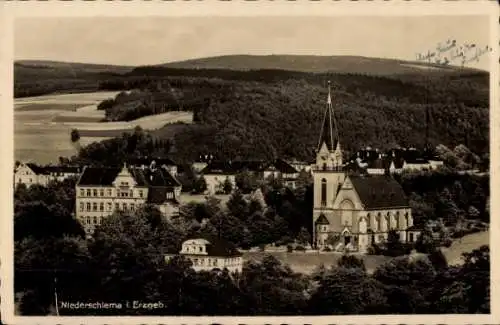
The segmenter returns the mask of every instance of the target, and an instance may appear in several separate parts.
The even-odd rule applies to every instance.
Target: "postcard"
[[[0,7],[2,135],[1,297],[1,319],[4,324],[442,324],[498,324],[498,225],[498,186],[494,186],[498,168],[498,7],[492,2],[327,2],[231,1],[29,2],[4,2]]]

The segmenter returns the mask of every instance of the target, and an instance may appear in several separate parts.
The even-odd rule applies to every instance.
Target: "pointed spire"
[[[324,115],[323,121],[320,132],[320,136],[318,146],[318,152],[324,143],[329,151],[333,151],[337,148],[338,142],[338,132],[337,128],[332,104],[331,91],[330,81],[328,81],[328,87],[327,106]]]

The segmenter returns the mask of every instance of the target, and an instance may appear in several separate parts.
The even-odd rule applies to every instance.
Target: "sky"
[[[16,60],[26,59],[125,65],[150,65],[213,56],[237,54],[269,55],[274,54],[331,55],[353,55],[410,60],[415,60],[417,54],[435,50],[438,44],[454,39],[459,44],[474,43],[481,48],[494,45],[489,43],[489,27],[488,16],[419,16],[397,17],[310,17],[248,17],[86,17],[56,18],[36,17],[15,19],[14,54]],[[489,54],[481,56],[478,61],[470,62],[466,66],[489,70]]]

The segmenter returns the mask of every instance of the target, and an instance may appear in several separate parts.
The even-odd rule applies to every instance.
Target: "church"
[[[400,184],[389,175],[357,175],[350,173],[344,164],[338,128],[333,109],[330,85],[328,82],[328,92],[327,103],[319,138],[316,160],[312,167],[314,184],[313,223],[313,244],[318,249],[324,249],[328,247],[336,251],[345,251],[365,253],[372,244],[382,243],[386,241],[390,230],[396,230],[402,242],[415,241],[418,236],[407,236],[407,232],[413,225],[411,210],[406,196]]]

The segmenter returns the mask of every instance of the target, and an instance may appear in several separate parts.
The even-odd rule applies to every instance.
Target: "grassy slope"
[[[60,76],[71,76],[75,73],[125,73],[131,71],[134,67],[111,65],[79,63],[65,62],[49,61],[27,60],[20,60],[15,62],[15,74],[18,78],[18,73],[22,73],[26,75],[31,73],[41,75],[47,74],[47,75],[51,74],[55,77]]]
[[[356,73],[375,75],[411,74],[414,73],[421,74],[437,72],[454,72],[460,70],[476,70],[467,68],[463,69],[452,66],[446,67],[426,64],[419,62],[414,62],[390,59],[374,58],[355,56],[319,56],[297,55],[269,55],[265,56],[245,55],[230,55],[228,56],[221,56],[188,60],[163,64],[160,66],[171,68],[196,69],[213,69],[246,70],[273,69],[309,72]],[[426,67],[435,67],[435,69],[422,69]]]

